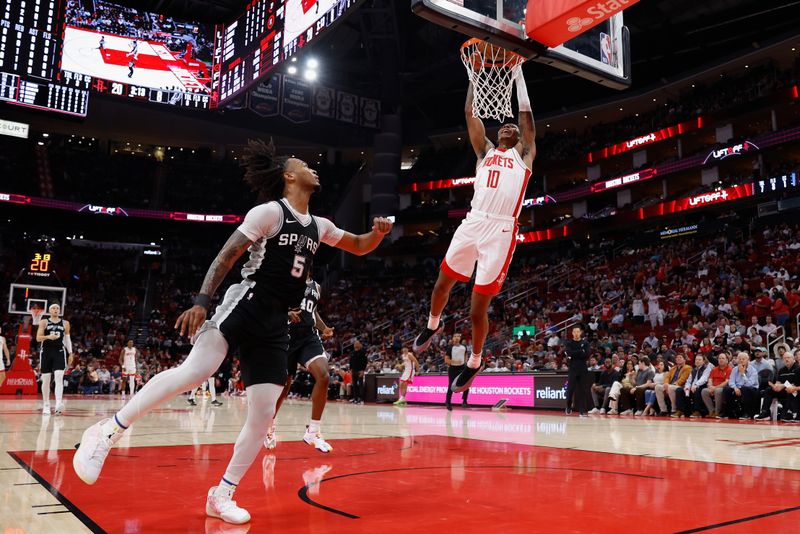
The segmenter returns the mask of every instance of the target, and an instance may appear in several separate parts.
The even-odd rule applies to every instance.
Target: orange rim
[[[514,66],[525,61],[524,57],[514,52],[499,46],[490,43],[479,38],[470,38],[461,45],[461,51],[463,55],[467,55],[466,49],[471,46],[482,43],[490,47],[500,49],[504,51],[503,61],[491,62],[482,61],[484,67],[510,66]]]

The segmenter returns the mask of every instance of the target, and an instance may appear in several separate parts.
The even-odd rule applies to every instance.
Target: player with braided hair
[[[246,421],[236,441],[230,462],[218,485],[208,491],[206,514],[234,524],[248,523],[251,515],[232,500],[233,493],[259,452],[275,413],[276,405],[287,379],[287,353],[289,342],[287,315],[290,310],[299,308],[307,286],[306,280],[319,244],[324,243],[360,256],[376,249],[393,225],[388,219],[375,217],[372,232],[356,235],[340,230],[329,220],[311,215],[308,210],[311,195],[321,187],[317,173],[300,159],[276,156],[273,142],[250,141],[244,153],[245,180],[258,194],[261,203],[250,210],[218,254],[207,273],[192,307],[181,314],[174,327],[182,334],[188,334],[194,346],[186,359],[179,367],[167,370],[153,377],[130,402],[112,418],[100,421],[86,430],[73,460],[75,472],[86,484],[93,484],[99,476],[110,449],[121,437],[124,431],[143,416],[181,392],[197,387],[218,368],[230,350],[239,348],[242,377],[247,390],[248,404]],[[229,287],[212,317],[207,321],[212,296],[233,266],[247,249],[250,257],[241,270],[242,281]]]

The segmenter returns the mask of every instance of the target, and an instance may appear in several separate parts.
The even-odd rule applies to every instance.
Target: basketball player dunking
[[[133,396],[135,391],[135,385],[137,370],[136,363],[138,352],[132,340],[128,340],[127,345],[122,351],[120,355],[120,363],[122,367],[122,395],[125,396],[125,386],[124,382],[127,380],[129,384],[130,395]]]
[[[283,392],[277,404],[276,415],[289,392],[293,378],[299,365],[309,371],[314,378],[315,382],[312,392],[312,410],[311,419],[303,438],[304,442],[325,453],[332,451],[333,447],[324,440],[321,434],[321,419],[327,400],[330,375],[328,356],[323,347],[319,331],[325,339],[333,337],[333,329],[327,326],[318,312],[318,303],[321,296],[321,287],[309,276],[305,291],[305,295],[299,309],[290,311],[289,316],[290,323],[289,328],[290,343],[288,355],[288,378]],[[268,431],[264,446],[268,449],[274,449],[278,443],[275,437],[275,420]]]
[[[477,261],[477,272],[472,294],[470,315],[473,329],[473,349],[465,368],[452,382],[451,389],[457,393],[467,389],[482,367],[481,355],[488,330],[488,308],[493,297],[501,288],[515,249],[518,227],[517,220],[536,154],[534,121],[524,78],[520,70],[516,83],[519,112],[519,126],[512,123],[504,124],[499,130],[497,147],[486,137],[483,122],[473,115],[472,107],[474,87],[470,81],[465,109],[470,141],[479,161],[476,170],[475,191],[470,211],[455,233],[442,264],[438,279],[432,292],[430,312],[427,325],[414,341],[413,350],[418,353],[427,349],[434,334],[442,330],[445,323],[440,318],[455,282],[469,282]]]
[[[64,407],[63,401],[64,373],[67,362],[67,356],[72,357],[72,347],[70,335],[70,323],[60,317],[60,305],[52,304],[49,308],[49,316],[46,321],[39,321],[36,339],[41,345],[40,356],[40,366],[43,402],[42,415],[50,415],[50,386],[53,375],[55,379],[55,397],[56,403],[55,414],[60,416]]]
[[[247,417],[233,449],[233,455],[219,484],[208,491],[205,514],[236,524],[248,523],[251,515],[232,499],[235,489],[260,451],[287,379],[288,311],[299,307],[304,296],[307,276],[319,245],[324,243],[360,256],[373,251],[391,230],[392,224],[388,219],[375,217],[371,233],[356,235],[343,231],[328,220],[310,215],[308,211],[310,196],[321,187],[317,173],[302,160],[275,156],[274,145],[251,140],[244,153],[245,179],[265,202],[251,209],[225,244],[208,270],[194,305],[179,317],[175,326],[180,333],[190,335],[194,346],[181,366],[157,374],[113,418],[100,421],[86,430],[73,460],[73,466],[78,476],[88,485],[96,482],[112,445],[120,440],[125,429],[155,408],[184,391],[197,387],[219,367],[229,350],[239,348],[242,375],[247,391]],[[247,249],[251,253],[241,272],[243,280],[229,287],[211,319],[206,320],[211,298],[232,267]]]

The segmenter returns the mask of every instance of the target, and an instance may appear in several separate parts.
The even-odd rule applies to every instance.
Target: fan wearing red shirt
[[[790,309],[782,296],[778,296],[772,305],[772,312],[775,317],[777,325],[783,328],[788,321],[790,316]]]

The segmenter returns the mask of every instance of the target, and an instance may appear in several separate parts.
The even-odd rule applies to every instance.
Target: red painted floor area
[[[229,445],[150,447],[113,450],[100,481],[91,487],[79,481],[71,469],[72,450],[53,453],[20,452],[10,453],[47,484],[51,484],[91,529],[116,533],[161,532],[256,532],[307,533],[409,532],[512,533],[549,532],[672,532],[705,530],[715,525],[726,533],[782,528],[800,521],[800,507],[794,498],[800,487],[800,472],[547,448],[433,436],[407,438],[382,438],[335,441],[335,451],[325,456],[301,442],[281,442],[273,455],[262,453],[236,492],[237,501],[251,512],[253,519],[247,528],[234,528],[204,516],[205,493],[221,476],[233,447]]]

